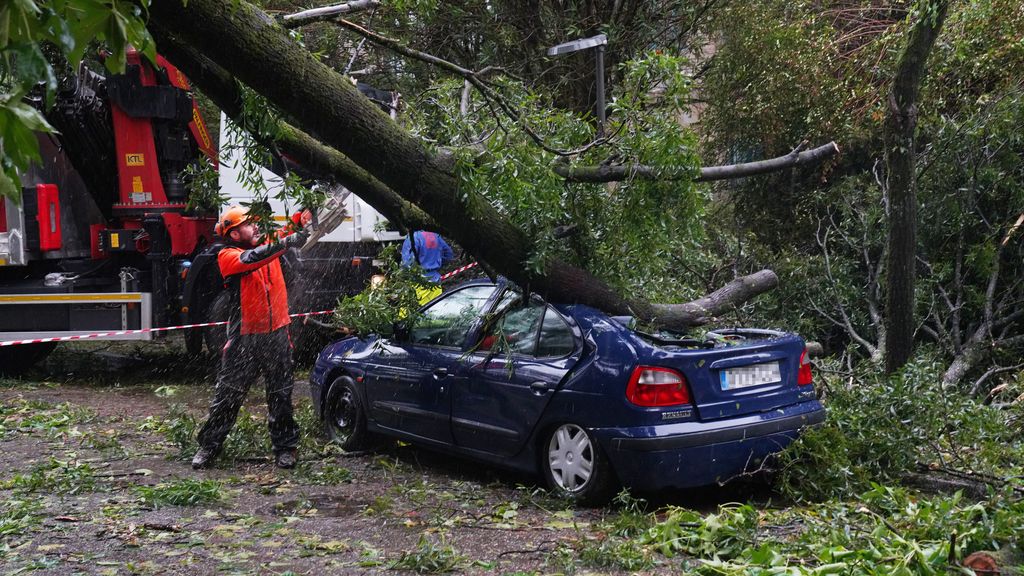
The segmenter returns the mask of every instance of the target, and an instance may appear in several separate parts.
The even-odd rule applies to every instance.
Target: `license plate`
[[[727,369],[720,372],[720,381],[722,390],[731,390],[749,387],[782,382],[779,361]]]

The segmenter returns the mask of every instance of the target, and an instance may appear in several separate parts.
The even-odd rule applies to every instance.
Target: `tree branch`
[[[556,164],[552,170],[570,182],[605,183],[632,179],[649,180],[677,180],[692,179],[699,182],[741,178],[778,171],[786,168],[817,163],[838,153],[839,149],[835,141],[810,150],[800,152],[795,151],[786,155],[770,159],[746,163],[704,167],[696,177],[691,170],[668,166],[663,167],[639,165],[595,166],[572,166]]]
[[[977,397],[984,382],[993,376],[1003,373],[1018,370],[1024,368],[1024,363],[1011,366],[1001,367],[997,367],[990,369],[975,381],[969,393],[970,397]]]
[[[523,121],[521,115],[496,92],[481,79],[485,70],[478,72],[468,69],[428,53],[413,49],[396,40],[375,33],[347,20],[341,19],[332,22],[337,25],[353,32],[374,43],[411,58],[433,65],[463,78],[483,95],[491,107],[495,105],[540,147],[546,151],[559,156],[571,156],[581,154],[591,148],[607,143],[617,133],[598,139],[580,148],[569,150],[561,150],[549,146],[544,139]],[[495,113],[496,120],[501,121]]]
[[[773,271],[765,269],[733,280],[714,292],[701,298],[685,304],[654,304],[656,318],[663,322],[674,325],[701,325],[711,321],[716,317],[733,310],[743,303],[758,295],[775,288],[778,284],[778,277]]]
[[[374,8],[380,5],[379,0],[353,0],[353,1],[337,5],[316,8],[299,12],[281,17],[280,22],[283,27],[290,29],[295,28],[316,22],[330,20],[342,14],[350,14]]]
[[[835,307],[841,315],[841,320],[837,320],[830,315],[822,314],[828,319],[845,330],[850,337],[865,349],[873,361],[877,361],[878,350],[877,346],[871,343],[861,336],[854,326],[846,310],[841,297],[837,288],[838,284],[832,271],[831,258],[828,246],[828,228],[822,233],[819,222],[819,229],[816,235],[817,242],[822,251],[825,266],[826,278],[836,303]],[[813,307],[821,312],[817,305],[812,302]]]
[[[477,76],[474,71],[425,52],[411,48],[396,40],[376,33],[345,19],[333,20],[333,24],[351,31],[372,42],[402,55],[427,63],[463,77]]]

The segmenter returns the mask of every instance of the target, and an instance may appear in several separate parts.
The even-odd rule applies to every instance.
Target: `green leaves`
[[[228,197],[221,194],[218,177],[218,173],[211,163],[206,157],[202,157],[199,161],[188,165],[183,173],[183,179],[189,191],[187,209],[191,211],[202,213],[215,214],[219,212],[221,205],[228,201]]]
[[[423,285],[424,281],[421,270],[417,267],[402,267],[397,252],[399,246],[393,245],[383,249],[378,257],[384,263],[382,271],[385,278],[381,285],[371,287],[358,294],[342,298],[336,307],[333,320],[339,325],[347,327],[362,335],[377,334],[388,335],[392,333],[395,323],[401,321],[409,325],[415,321],[419,314],[420,304],[417,289]]]
[[[411,101],[405,119],[411,131],[436,144],[456,151],[461,188],[481,194],[531,238],[531,253],[524,265],[538,274],[552,257],[583,266],[617,288],[638,295],[669,299],[682,298],[704,289],[678,280],[675,258],[702,236],[701,218],[707,197],[690,181],[656,182],[633,180],[605,185],[566,182],[550,169],[556,161],[588,166],[606,163],[662,166],[698,174],[697,136],[677,121],[691,87],[680,57],[667,52],[649,52],[623,66],[620,73],[626,80],[615,88],[605,133],[609,138],[593,146],[595,131],[591,117],[555,108],[550,95],[505,77],[487,77],[493,91],[518,115],[515,121],[498,111],[498,104],[472,91],[464,102],[461,81],[438,82],[422,99]],[[556,238],[556,229],[573,230],[570,238]]]
[[[27,166],[30,161],[40,161],[37,138],[35,132],[52,132],[53,129],[40,112],[36,109],[12,97],[0,103],[0,149],[4,153],[5,173],[9,161],[12,167]],[[16,182],[16,173],[11,173],[12,179]]]
[[[23,97],[38,86],[42,87],[46,105],[51,105],[58,83],[52,62],[43,54],[42,46],[49,45],[56,49],[58,57],[72,70],[78,66],[89,46],[98,41],[103,43],[111,54],[104,61],[107,68],[113,72],[124,72],[127,47],[133,46],[155,63],[155,45],[146,28],[146,10],[149,1],[136,2],[117,0],[56,0],[38,3],[31,0],[9,0],[0,5],[0,71],[10,92],[0,93],[0,195],[19,199],[20,189],[18,174],[39,158],[38,146],[33,131],[53,132],[40,113],[22,102]]]
[[[719,507],[718,513],[703,515],[695,511],[683,508],[671,507],[666,511],[666,518],[639,537],[644,544],[652,546],[662,554],[671,557],[679,553],[683,553],[700,558],[731,558],[740,554],[751,540],[758,525],[758,511],[749,504],[730,504]]]
[[[29,499],[15,499],[9,498],[0,503],[0,538],[7,538],[23,534],[41,523],[39,512],[40,505],[37,500]]]
[[[878,374],[873,366],[865,364],[841,377],[832,375],[839,365],[822,361],[817,385],[827,390],[829,417],[823,426],[806,432],[779,457],[779,484],[782,492],[795,500],[823,500],[831,498],[849,498],[869,488],[872,482],[895,482],[919,468],[944,467],[955,461],[955,467],[984,477],[1011,478],[1020,475],[1024,454],[1015,420],[1019,415],[983,405],[943,387],[941,375],[944,368],[932,352],[923,351],[898,375],[888,378]]]
[[[308,187],[307,182],[292,172],[286,172],[280,180],[264,178],[268,167],[284,161],[274,143],[281,137],[282,116],[279,110],[254,91],[243,87],[241,91],[243,106],[239,123],[229,122],[226,127],[227,138],[220,143],[221,165],[235,164],[239,184],[251,194],[252,201],[243,203],[258,217],[264,232],[269,233],[276,230],[267,198],[272,196],[285,204],[310,209],[322,206],[326,200],[326,193],[321,189]],[[206,205],[210,206],[223,200],[219,193],[219,186],[214,177],[210,175],[208,184],[204,184]]]
[[[56,89],[57,81],[53,71],[37,44],[30,43],[10,44],[4,51],[4,60],[12,70],[15,78],[21,80],[18,92],[26,92],[33,87],[28,81],[40,84],[44,87],[47,95],[52,95]]]
[[[399,558],[389,564],[389,569],[410,570],[419,573],[430,573],[435,574],[451,572],[468,565],[468,558],[461,554],[442,539],[435,541],[422,534],[415,550],[403,552]]]
[[[155,486],[138,486],[136,491],[144,503],[150,506],[157,507],[168,505],[175,506],[194,506],[218,502],[224,498],[223,488],[220,482],[215,480],[198,480],[187,478],[172,482],[162,483]]]
[[[6,48],[11,41],[17,43],[31,40],[35,27],[35,22],[40,11],[32,0],[10,0],[0,7],[0,48]]]
[[[42,54],[38,45],[22,41],[15,44],[9,43],[13,36],[19,40],[26,34],[27,23],[32,22],[25,11],[15,13],[19,6],[17,2],[0,9],[0,27],[5,14],[7,18],[8,29],[6,34],[0,29],[0,38],[7,41],[0,53],[0,71],[7,70],[12,73],[11,93],[0,93],[0,197],[10,197],[19,202],[21,186],[18,171],[25,169],[31,162],[40,160],[38,144],[34,131],[53,132],[52,128],[39,111],[21,100],[38,83],[44,84],[48,96],[56,90],[56,79],[50,66]],[[14,30],[10,29],[11,19],[17,24]]]
[[[10,480],[0,485],[3,489],[13,489],[17,494],[44,493],[74,495],[93,491],[97,485],[94,476],[96,471],[89,463],[85,463],[74,460],[60,461],[52,457],[48,460],[34,467],[30,473],[16,475]]]
[[[977,549],[998,547],[1012,541],[1022,521],[1017,517],[1024,509],[1022,502],[997,496],[982,504],[964,503],[959,493],[952,496],[920,497],[902,489],[876,484],[856,497],[856,505],[835,501],[816,506],[757,511],[747,505],[722,505],[716,513],[704,515],[693,511],[670,508],[665,518],[649,530],[645,544],[657,546],[663,554],[684,551],[701,559],[696,573],[708,575],[776,575],[815,576],[837,574],[865,576],[946,574],[951,567],[948,558],[962,559]],[[951,533],[957,536],[951,555]]]
[[[145,27],[148,5],[148,0],[139,3],[120,0],[62,0],[53,3],[53,10],[49,20],[52,37],[46,40],[60,43],[71,65],[75,67],[84,55],[87,48],[94,39],[102,40],[111,54],[104,62],[109,71],[122,74],[125,64],[125,55],[129,44],[137,49],[152,62],[156,61],[155,43]]]

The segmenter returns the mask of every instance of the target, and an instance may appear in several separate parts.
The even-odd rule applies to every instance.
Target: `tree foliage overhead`
[[[501,68],[509,77],[522,79],[532,88],[546,92],[557,108],[593,115],[596,100],[593,51],[555,58],[546,57],[545,49],[563,42],[604,33],[609,37],[605,61],[611,86],[622,83],[625,73],[619,66],[655,48],[678,54],[701,44],[701,27],[718,3],[714,0],[701,2],[625,0],[613,1],[568,0],[495,0],[458,0],[447,2],[432,0],[403,0],[383,3],[368,16],[360,17],[360,22],[386,36],[404,39],[414,48],[472,69]],[[382,87],[399,90],[407,97],[415,97],[439,78],[438,69],[365,44],[356,51],[358,41],[327,22],[302,29],[309,47],[335,69],[352,71]],[[267,2],[272,13],[293,11],[298,8],[293,2]]]
[[[293,148],[320,164],[332,164],[357,192],[373,191],[370,201],[391,217],[407,201],[424,208],[440,229],[495,269],[540,292],[559,299],[581,301],[615,313],[632,314],[648,322],[681,327],[707,322],[717,313],[774,285],[774,275],[769,271],[731,285],[703,300],[683,305],[654,305],[646,297],[657,292],[679,294],[677,284],[663,275],[637,281],[638,273],[668,271],[668,259],[688,234],[669,234],[669,225],[688,230],[694,221],[674,219],[700,213],[692,186],[629,183],[615,187],[562,185],[545,171],[554,157],[543,153],[499,159],[492,165],[435,147],[392,124],[342,77],[303,47],[301,36],[287,31],[259,9],[247,3],[193,2],[152,5],[149,12],[134,5],[123,14],[113,5],[111,14],[128,19],[140,45],[152,45],[143,23],[177,46],[180,52],[199,51],[178,65],[203,73],[193,74],[198,86],[204,86],[206,69],[216,69],[219,79],[233,75],[266,98],[282,115],[274,122]],[[686,84],[672,58],[657,54],[622,68],[623,90],[613,105],[612,135],[586,144],[590,124],[580,116],[558,123],[560,113],[520,107],[551,101],[551,92],[514,88],[523,84],[500,70],[496,79],[483,81],[476,72],[468,76],[485,100],[495,126],[477,144],[508,152],[519,146],[513,141],[524,133],[542,150],[557,157],[587,158],[586,151],[595,150],[594,158],[648,161],[669,154],[667,168],[686,171],[695,161],[692,137],[675,122]],[[572,231],[572,249],[559,249],[545,239],[555,236],[543,227],[551,223],[515,207],[533,198],[553,200],[557,191],[564,227]],[[328,146],[306,143],[308,136],[285,127],[290,121]],[[558,149],[559,138],[571,139],[580,148],[570,151]],[[645,233],[670,239],[663,243],[638,241]],[[63,55],[73,67],[80,56],[63,47]],[[520,172],[538,175],[536,184],[514,176]],[[222,105],[233,107],[238,94],[224,98]],[[640,258],[630,268],[623,264],[627,256]],[[217,86],[222,95],[240,90]],[[335,150],[345,153],[355,164],[343,157],[335,159]],[[387,196],[398,196],[398,201],[377,202]],[[627,253],[650,246],[644,255]],[[122,50],[115,50],[112,58],[123,58]],[[482,123],[469,131],[488,130]],[[551,134],[553,123],[562,134]]]
[[[492,110],[479,95],[470,98],[467,115],[460,114],[462,82],[450,81],[437,84],[429,99],[412,103],[406,120],[413,132],[443,148],[459,151],[458,170],[462,185],[484,196],[535,242],[528,265],[539,273],[551,256],[594,271],[616,288],[665,300],[696,297],[675,282],[671,253],[681,251],[701,238],[699,221],[706,199],[693,182],[630,180],[611,186],[567,182],[551,170],[553,164],[562,161],[560,155],[540,149],[528,135]],[[593,147],[575,156],[578,162],[597,164],[610,155],[627,162],[668,166],[696,173],[698,166],[696,137],[680,127],[676,119],[681,101],[688,93],[688,81],[680,72],[679,59],[653,53],[622,65],[630,89],[619,90],[606,131],[616,136],[605,146]],[[595,137],[592,126],[578,114],[557,109],[541,95],[510,79],[499,82],[500,95],[513,107],[524,112],[521,121],[534,128],[547,145],[557,150],[583,149]],[[653,87],[660,88],[658,96],[649,96]]]
[[[582,291],[588,303],[655,321],[677,313],[702,322],[709,315],[700,305],[663,307],[650,302],[688,300],[769,263],[780,272],[782,287],[755,311],[743,307],[730,320],[796,328],[834,353],[814,381],[831,410],[827,424],[804,436],[781,460],[783,486],[794,499],[835,498],[805,518],[772,520],[768,537],[747,546],[768,518],[749,506],[728,507],[709,517],[674,509],[627,534],[611,530],[605,542],[625,570],[646,569],[652,553],[694,555],[704,573],[934,573],[969,551],[1010,543],[1021,531],[1021,424],[1024,393],[1024,231],[1010,228],[1024,209],[1024,84],[1024,14],[1015,0],[954,2],[931,57],[918,104],[918,133],[917,356],[898,375],[882,376],[877,366],[886,349],[884,286],[888,208],[883,137],[885,93],[918,4],[899,1],[610,2],[400,0],[351,18],[353,24],[393,40],[402,50],[365,40],[350,27],[324,22],[288,32],[243,0],[161,0],[158,6],[77,0],[46,3],[16,0],[0,7],[3,67],[0,134],[7,182],[33,158],[31,130],[46,128],[41,115],[22,98],[53,91],[52,49],[74,67],[91,37],[109,46],[108,65],[116,69],[126,42],[150,48],[149,31],[204,92],[270,150],[275,148],[355,191],[401,226],[440,230],[527,288],[568,298]],[[650,166],[697,176],[701,162],[734,162],[785,154],[801,142],[840,141],[844,153],[820,170],[793,170],[710,185],[684,180],[630,178],[607,184],[573,182],[556,171],[562,166]],[[544,46],[601,31],[611,38],[608,140],[594,139],[592,61],[584,54],[552,61],[541,54]],[[413,307],[415,289],[398,281],[339,306],[348,321],[385,331],[395,311]],[[958,474],[988,505],[964,503],[961,496],[927,501],[881,485],[940,470]],[[405,105],[393,123],[334,71],[347,71],[378,87],[402,91]],[[108,16],[83,35],[70,22],[91,11]],[[272,16],[295,11],[295,2],[266,2]],[[799,537],[775,538],[787,522],[807,528]],[[681,114],[700,112],[696,130],[679,125]],[[416,51],[442,57],[448,67],[409,56]],[[461,68],[486,89],[468,89]]]

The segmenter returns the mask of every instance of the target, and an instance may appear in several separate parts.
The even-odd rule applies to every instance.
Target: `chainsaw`
[[[347,215],[346,201],[351,192],[338,186],[330,194],[322,207],[314,211],[310,235],[301,249],[303,253],[307,252],[319,242],[321,238],[338,228],[344,221]]]

